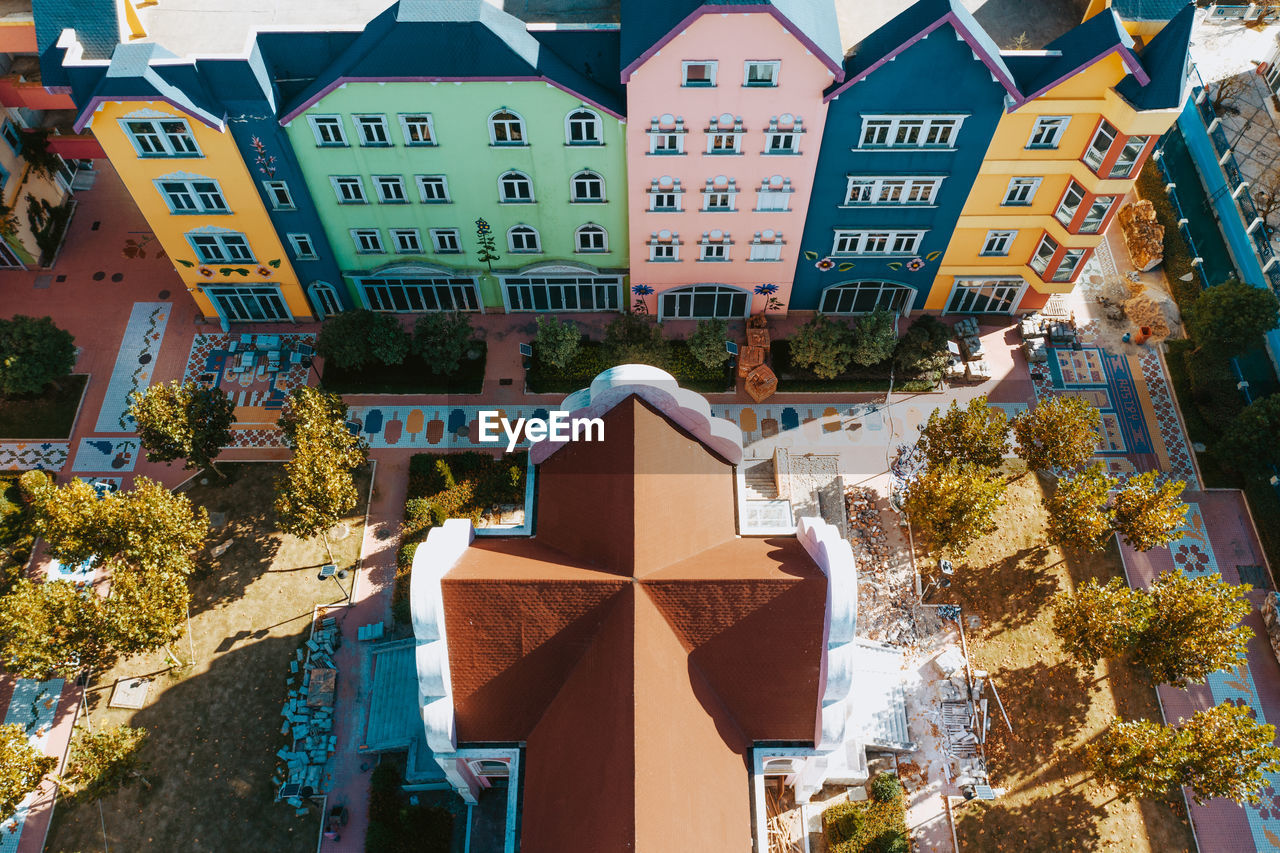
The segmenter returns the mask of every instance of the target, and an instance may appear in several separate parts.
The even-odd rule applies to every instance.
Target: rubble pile
[[[849,534],[857,564],[864,571],[880,572],[889,568],[890,548],[877,503],[879,496],[877,492],[868,488],[853,486],[845,488],[845,502]]]
[[[1153,205],[1148,201],[1142,200],[1137,202],[1124,205],[1117,214],[1117,219],[1120,224],[1125,244],[1134,268],[1144,272],[1149,271],[1162,262],[1164,229],[1157,221]]]

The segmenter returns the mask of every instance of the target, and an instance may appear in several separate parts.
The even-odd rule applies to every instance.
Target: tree
[[[214,461],[224,447],[232,442],[231,427],[234,422],[235,402],[219,388],[209,388],[194,382],[179,383],[175,382],[151,386],[132,400],[130,411],[149,461],[168,462],[181,458],[186,460],[184,469],[212,468],[219,476],[223,476]]]
[[[1150,670],[1154,683],[1168,683],[1178,686],[1201,682],[1212,672],[1237,666],[1245,653],[1252,630],[1239,624],[1250,611],[1250,605],[1244,596],[1247,586],[1228,584],[1216,573],[1192,577],[1177,571],[1163,573],[1148,589],[1150,608],[1146,623],[1135,639],[1134,661]]]
[[[72,750],[67,771],[62,781],[72,787],[78,795],[88,799],[97,799],[108,796],[135,779],[141,779],[144,768],[141,758],[141,748],[148,735],[146,728],[121,725],[101,727],[92,732],[81,730]]]
[[[359,499],[352,472],[367,461],[367,444],[346,427],[347,407],[339,396],[305,386],[294,390],[279,423],[287,445],[293,449],[295,455],[285,464],[285,478],[278,481],[275,508],[283,531],[305,539],[323,533],[325,547],[332,562],[327,532],[356,506]]]
[[[57,766],[57,757],[44,755],[41,751],[30,745],[27,735],[22,726],[15,724],[0,725],[0,821],[6,821],[15,814],[23,799],[38,787],[43,777]]]
[[[1203,350],[1224,357],[1238,355],[1258,343],[1263,334],[1275,328],[1280,321],[1280,300],[1267,288],[1257,287],[1232,279],[1204,290],[1184,312],[1187,326],[1197,344],[1195,352]]]
[[[138,571],[113,573],[110,595],[104,605],[104,638],[116,652],[126,654],[154,651],[178,639],[182,634],[190,600],[189,588],[182,573],[161,568],[149,568]],[[169,653],[176,661],[179,657],[170,649]]]
[[[728,338],[727,325],[722,319],[700,320],[696,329],[688,340],[688,346],[691,353],[701,364],[709,369],[720,368],[731,357],[725,345]]]
[[[856,364],[868,366],[885,362],[892,356],[897,343],[896,314],[886,309],[880,308],[870,313],[857,316],[853,324],[854,347],[853,360]]]
[[[104,661],[108,650],[106,621],[101,599],[92,593],[84,594],[72,584],[65,581],[34,583],[24,578],[17,581],[11,591],[0,600],[0,661],[9,672],[20,677],[45,679],[55,674],[68,676]]]
[[[1085,751],[1086,760],[1101,783],[1115,787],[1122,798],[1141,797],[1162,797],[1167,795],[1177,779],[1180,760],[1177,731],[1174,727],[1144,719],[1126,721],[1117,718]]]
[[[1215,115],[1221,116],[1228,105],[1232,104],[1245,92],[1249,85],[1247,77],[1243,73],[1220,79],[1212,90],[1211,104]],[[1233,111],[1239,112],[1233,107]]]
[[[469,351],[474,333],[468,316],[460,312],[446,313],[428,313],[419,318],[415,324],[413,339],[413,352],[427,364],[434,373],[448,376],[456,372]]]
[[[807,368],[818,377],[831,380],[845,372],[854,356],[855,346],[853,335],[849,327],[822,314],[817,314],[809,321],[794,330],[789,342],[791,363],[796,367]]]
[[[1280,465],[1280,392],[1254,401],[1239,413],[1226,432],[1217,450],[1226,451],[1227,459],[1245,461],[1250,465],[1264,464]]]
[[[73,335],[55,325],[50,317],[36,318],[18,315],[9,320],[0,320],[0,396],[10,396],[41,393],[47,385],[69,375],[75,363],[76,353]]]
[[[1144,591],[1131,589],[1122,578],[1113,578],[1104,585],[1091,578],[1072,592],[1060,591],[1053,598],[1053,630],[1063,644],[1065,651],[1083,665],[1092,666],[1101,658],[1119,655],[1131,648],[1148,621],[1151,602]]]
[[[356,309],[335,314],[324,321],[316,343],[316,351],[326,362],[344,370],[358,370],[370,364],[397,365],[403,363],[410,350],[410,337],[395,316],[364,309]]]
[[[1082,465],[1091,457],[1098,447],[1100,419],[1098,410],[1077,396],[1054,396],[1039,400],[1035,406],[1017,415],[1011,425],[1017,444],[1016,452],[1032,470],[1075,469]]]
[[[1061,546],[1085,552],[1093,552],[1102,549],[1113,534],[1113,512],[1108,504],[1110,490],[1116,486],[1116,480],[1108,474],[1102,463],[1096,463],[1072,476],[1060,479],[1053,494],[1044,501],[1049,517],[1048,533],[1050,541]]]
[[[932,314],[920,314],[896,344],[893,356],[895,369],[909,376],[935,375],[946,369],[950,359],[948,344],[951,334],[951,328]]]
[[[921,431],[918,447],[931,467],[949,460],[965,461],[990,468],[999,467],[1009,447],[1008,426],[1005,412],[988,404],[986,394],[973,399],[963,410],[954,400],[945,413],[935,408]]]
[[[904,508],[918,536],[933,549],[939,552],[961,554],[979,537],[995,530],[994,513],[1004,504],[1005,480],[990,476],[990,470],[968,461],[950,459],[935,465],[931,464],[924,473],[909,484],[904,501]]]
[[[1252,182],[1254,204],[1258,215],[1268,224],[1272,224],[1276,214],[1280,212],[1280,165],[1272,164],[1263,170],[1262,174]]]
[[[1169,542],[1177,530],[1185,524],[1187,507],[1180,498],[1186,483],[1180,480],[1166,480],[1157,484],[1158,473],[1152,471],[1130,478],[1115,496],[1113,522],[1116,531],[1137,551],[1146,551]]]
[[[574,321],[560,321],[557,317],[540,315],[537,319],[537,332],[535,340],[535,351],[539,360],[543,363],[561,370],[575,358],[581,349],[582,334]]]
[[[629,313],[619,314],[606,328],[603,343],[603,350],[608,366],[626,364],[646,364],[662,368],[668,363],[668,344],[662,333],[662,326],[646,316]]]

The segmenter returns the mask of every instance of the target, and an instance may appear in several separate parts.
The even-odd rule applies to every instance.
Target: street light
[[[346,570],[339,570],[335,564],[330,563],[322,566],[320,572],[317,576],[317,580],[322,582],[326,579],[332,578],[344,595],[348,604],[352,603],[351,594],[340,584],[340,579],[345,579],[347,575]]]

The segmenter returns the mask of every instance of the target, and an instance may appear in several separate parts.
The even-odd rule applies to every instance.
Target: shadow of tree
[[[1079,791],[1072,791],[1040,799],[1021,806],[1011,806],[1000,801],[984,802],[975,800],[957,807],[955,813],[957,834],[961,850],[988,853],[996,851],[1017,851],[1021,853],[1099,850],[1101,846],[1099,823],[1107,814],[1102,807],[1091,802]]]
[[[1039,662],[1021,668],[999,671],[993,674],[993,682],[1011,719],[1016,722],[1016,731],[1011,734],[993,698],[989,713],[992,719],[988,743],[988,758],[1001,775],[1025,779],[1034,774],[1037,784],[1043,784],[1048,773],[1057,778],[1078,768],[1081,759],[1072,753],[1060,753],[1058,745],[1072,740],[1085,723],[1092,700],[1092,693],[1102,688],[1083,674],[1073,663],[1064,661],[1054,664]]]
[[[1033,621],[1059,587],[1059,582],[1047,565],[1048,550],[1044,547],[1026,547],[992,564],[958,570],[952,579],[951,597],[965,603],[966,611],[975,611],[982,616],[985,627],[996,630],[1017,628]]]

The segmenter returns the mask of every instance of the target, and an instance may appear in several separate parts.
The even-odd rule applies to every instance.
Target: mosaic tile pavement
[[[20,678],[16,683],[3,723],[23,726],[30,745],[43,752],[51,728],[64,683],[63,678],[42,682]],[[35,795],[28,795],[18,807],[16,813],[9,819],[0,824],[0,853],[16,853],[29,806]]]
[[[279,431],[273,425],[290,391],[307,384],[311,374],[310,367],[290,362],[286,354],[301,345],[314,346],[316,335],[309,333],[275,335],[281,340],[278,347],[287,353],[281,357],[281,370],[269,371],[261,363],[253,370],[240,373],[230,371],[239,355],[229,351],[233,341],[240,341],[240,334],[199,334],[194,337],[184,371],[184,381],[194,381],[223,388],[236,404],[238,422],[253,425],[233,429],[232,448],[272,448],[285,446]],[[264,350],[259,350],[259,359],[265,359]]]
[[[76,473],[122,471],[132,471],[137,463],[140,449],[140,440],[134,439],[90,437],[81,439],[72,466],[72,471]]]
[[[149,386],[169,316],[172,310],[172,303],[135,303],[128,320],[94,431],[102,433],[133,432],[133,422],[128,410],[133,394]]]
[[[10,471],[41,470],[53,472],[61,471],[70,456],[70,441],[48,442],[8,442],[0,443],[0,470]]]

